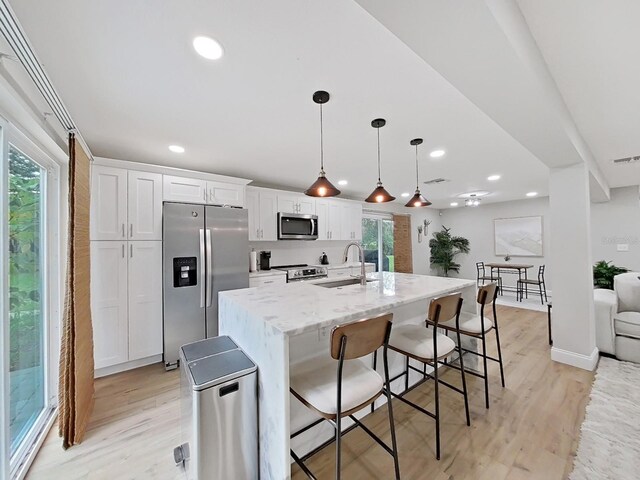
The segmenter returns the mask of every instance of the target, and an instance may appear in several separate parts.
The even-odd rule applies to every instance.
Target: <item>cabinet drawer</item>
[[[269,275],[271,276],[258,277],[250,278],[249,283],[250,287],[257,287],[273,285],[286,285],[286,275]]]

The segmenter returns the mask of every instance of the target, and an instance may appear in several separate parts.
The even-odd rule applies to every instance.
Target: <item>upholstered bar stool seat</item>
[[[336,361],[329,357],[313,358],[292,366],[290,372],[290,383],[291,389],[296,397],[325,416],[335,416],[337,412],[337,394]],[[380,375],[358,359],[344,361],[342,382],[342,412],[348,412],[369,403],[381,394],[384,382]]]
[[[422,359],[434,359],[433,335],[434,329],[427,329],[421,325],[402,325],[392,329],[389,342],[389,346],[396,350],[400,350],[409,354],[414,357],[418,357]],[[450,338],[440,333],[437,333],[436,341],[437,345],[438,358],[443,358],[449,356],[456,348],[455,342]]]
[[[460,316],[459,327],[461,333],[466,334],[482,334],[482,327],[483,323],[480,316],[471,314],[466,312],[461,312]],[[456,327],[455,318],[444,322],[440,322],[440,327],[447,327],[454,330]],[[484,320],[484,333],[489,332],[493,327],[491,320],[485,317]]]

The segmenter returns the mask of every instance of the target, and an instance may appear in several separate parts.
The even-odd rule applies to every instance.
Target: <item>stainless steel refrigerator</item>
[[[185,344],[218,335],[218,293],[222,291],[249,287],[248,262],[248,217],[246,209],[228,208],[166,202],[163,207],[163,300],[164,310],[163,327],[165,368],[170,369],[177,367],[180,347]]]

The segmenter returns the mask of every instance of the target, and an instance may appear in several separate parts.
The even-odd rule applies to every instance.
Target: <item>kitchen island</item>
[[[219,329],[221,335],[230,335],[258,366],[259,438],[261,479],[280,480],[290,478],[290,433],[317,418],[289,395],[289,365],[316,355],[329,355],[329,332],[334,326],[389,312],[394,312],[394,323],[420,323],[424,321],[429,299],[455,292],[461,292],[464,300],[463,310],[476,313],[476,282],[472,280],[383,272],[368,275],[367,286],[357,284],[333,288],[305,282],[221,292],[219,296]],[[329,425],[319,426],[317,431],[309,430],[307,438],[296,439],[295,451],[302,454],[328,438],[333,430]],[[402,371],[404,366],[402,359],[396,356],[391,362],[391,375]]]

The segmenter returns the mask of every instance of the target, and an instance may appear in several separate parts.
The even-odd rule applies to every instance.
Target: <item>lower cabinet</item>
[[[91,241],[91,296],[95,368],[99,369],[155,355],[162,353],[162,241],[133,241],[129,242],[107,241]]]
[[[249,281],[249,285],[251,288],[271,285],[278,284],[286,284],[287,282],[285,274],[274,274],[276,275],[271,275],[255,277],[250,277]]]

